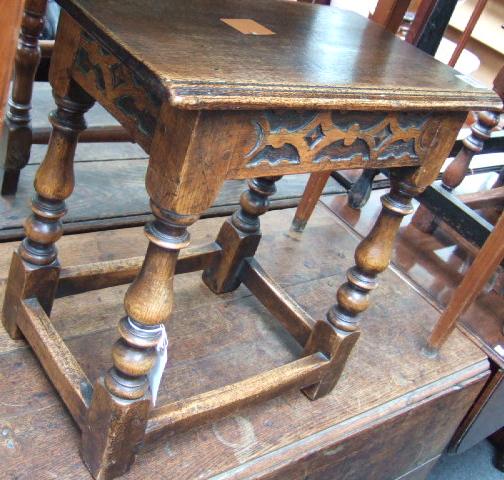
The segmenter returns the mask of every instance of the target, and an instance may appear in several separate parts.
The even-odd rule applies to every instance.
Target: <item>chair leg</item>
[[[44,25],[44,17],[47,5],[47,0],[26,0],[24,10],[15,60],[14,77],[12,90],[1,142],[3,148],[0,154],[0,160],[2,164],[1,195],[12,195],[16,193],[21,169],[29,162],[32,139],[31,124],[31,100],[35,75],[41,56],[38,40]]]
[[[291,226],[291,232],[302,233],[308,221],[311,216],[316,205],[329,178],[331,174],[330,170],[321,172],[312,173],[307,184],[300,202],[297,208],[294,219]]]
[[[502,214],[501,217],[465,275],[461,283],[455,291],[447,307],[436,324],[426,347],[425,353],[431,356],[435,355],[441,346],[455,327],[457,321],[460,316],[476,298],[486,283],[504,258],[504,217]]]

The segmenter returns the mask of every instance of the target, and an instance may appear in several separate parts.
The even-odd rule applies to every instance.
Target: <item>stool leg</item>
[[[237,289],[240,283],[239,274],[243,259],[255,255],[261,236],[259,216],[263,214],[268,210],[270,204],[269,197],[276,192],[275,183],[281,176],[259,178],[249,181],[249,189],[242,193],[240,200],[240,208],[229,218],[223,224],[216,240],[223,250],[222,257],[203,273],[203,279],[209,288],[216,293],[224,293]]]
[[[13,84],[11,95],[4,128],[4,137],[0,143],[3,147],[2,156],[1,195],[11,195],[16,194],[20,171],[28,162],[30,154],[32,140],[31,117],[30,113],[34,79],[41,55],[38,40],[44,25],[44,17],[47,5],[47,0],[26,0],[24,10],[16,53]]]
[[[146,234],[150,241],[141,271],[127,291],[124,303],[127,316],[119,322],[120,339],[114,344],[112,352],[113,366],[106,375],[96,381],[88,415],[87,427],[82,433],[82,457],[94,478],[102,480],[114,478],[128,471],[144,438],[151,402],[151,398],[147,376],[156,361],[156,348],[161,336],[159,327],[169,319],[173,304],[173,279],[179,251],[190,243],[187,228],[198,216],[180,215],[159,208],[151,203],[156,219],[146,226]]]
[[[347,270],[347,282],[340,286],[337,292],[337,303],[328,311],[327,316],[328,323],[332,330],[331,334],[334,339],[331,343],[328,339],[328,325],[322,322],[318,323],[305,347],[305,353],[312,353],[316,351],[327,352],[331,359],[331,366],[319,384],[304,391],[312,400],[328,394],[336,384],[342,372],[348,357],[359,335],[359,314],[365,311],[369,305],[369,292],[377,287],[377,275],[385,270],[389,264],[395,237],[404,216],[413,212],[411,204],[412,193],[399,182],[393,179],[390,193],[382,197],[382,209],[371,231],[360,243],[355,252],[355,266]]]
[[[84,113],[90,108],[94,101],[75,85],[67,97],[55,97],[57,108],[49,117],[53,127],[51,138],[46,155],[37,172],[34,184],[36,193],[32,201],[32,213],[25,222],[25,238],[13,256],[7,283],[2,315],[4,326],[12,338],[21,338],[21,333],[16,325],[16,314],[21,300],[35,296],[40,302],[46,313],[50,314],[60,270],[55,243],[63,233],[61,219],[66,212],[65,199],[69,197],[74,187],[73,160],[79,134],[85,129]]]

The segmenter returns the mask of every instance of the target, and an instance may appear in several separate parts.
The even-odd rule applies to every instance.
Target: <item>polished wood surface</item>
[[[101,39],[108,48],[142,77],[150,81],[152,90],[160,96],[167,95],[171,104],[184,108],[265,108],[277,107],[376,109],[422,108],[435,109],[498,109],[501,103],[495,96],[460,79],[454,71],[356,14],[334,8],[291,2],[279,2],[267,0],[198,0],[159,2],[154,0],[139,3],[135,1],[61,0],[61,5],[82,23],[86,29]],[[276,33],[268,36],[243,35],[222,22],[219,18],[251,18]]]
[[[222,476],[232,479],[258,478],[300,480],[304,478],[354,480],[359,473],[363,479],[425,479],[424,465],[435,463],[464,414],[480,390],[489,368],[483,353],[458,331],[449,338],[438,360],[424,358],[418,349],[439,313],[391,269],[383,275],[374,303],[366,314],[366,328],[351,357],[336,391],[313,403],[298,391],[286,392],[276,399],[242,409],[233,415],[170,438],[167,443],[147,446],[125,479],[144,478],[165,479],[167,475],[184,480]],[[202,286],[198,272],[177,276],[175,283],[176,307],[170,326],[169,369],[161,384],[159,404],[199,394],[260,373],[296,358],[299,350],[262,305],[244,287],[218,298]],[[30,472],[42,479],[48,472],[64,480],[90,478],[78,455],[79,433],[26,342],[10,340],[0,325],[0,370],[2,377],[0,412],[3,431],[3,473],[14,477]],[[294,211],[288,210],[269,212],[262,224],[264,236],[256,258],[312,317],[321,318],[348,266],[358,240],[321,204],[315,211],[301,241],[286,235]],[[116,320],[122,314],[125,285],[56,299],[51,320],[91,383],[109,367],[109,346],[116,336]],[[81,265],[99,261],[115,261],[143,255],[147,243],[141,227],[65,236],[59,241],[60,259],[64,265]],[[213,218],[196,223],[190,230],[195,246],[215,238],[223,219]],[[0,297],[3,291],[11,254],[18,242],[0,244]],[[397,304],[397,294],[404,300]]]

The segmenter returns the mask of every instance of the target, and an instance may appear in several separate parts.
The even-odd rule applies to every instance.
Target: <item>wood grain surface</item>
[[[168,96],[171,104],[184,108],[267,108],[273,107],[347,109],[401,109],[424,108],[437,110],[458,109],[499,109],[501,102],[492,91],[473,86],[458,77],[455,71],[396,38],[388,31],[352,12],[295,2],[274,2],[267,0],[189,0],[184,2],[147,0],[140,4],[133,0],[59,0],[64,9],[79,20],[87,31],[98,37],[111,52],[149,84],[152,91],[161,98]],[[252,19],[276,33],[267,36],[244,35],[222,22],[221,18]]]

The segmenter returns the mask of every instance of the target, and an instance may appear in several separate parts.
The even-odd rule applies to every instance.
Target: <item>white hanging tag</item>
[[[157,358],[153,367],[148,374],[148,379],[150,386],[153,407],[155,406],[158,392],[163,373],[167,362],[167,355],[168,341],[166,331],[164,325],[160,325],[161,331],[161,337],[156,347]]]

